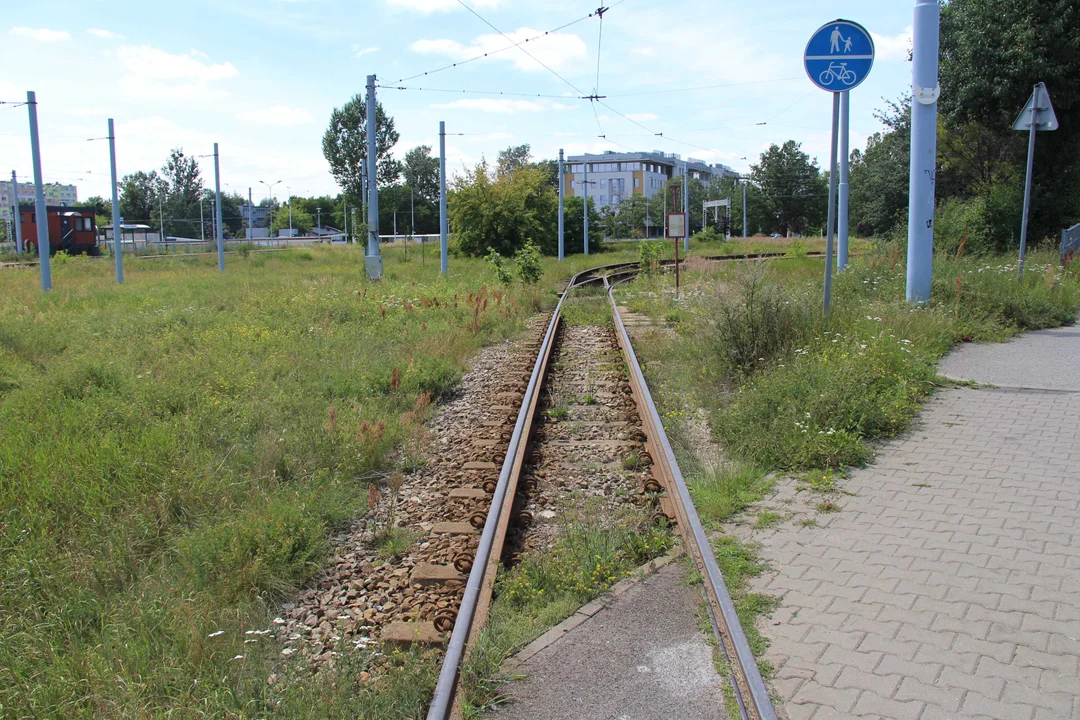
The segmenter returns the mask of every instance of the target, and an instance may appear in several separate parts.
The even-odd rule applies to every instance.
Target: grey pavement
[[[686,564],[680,561],[668,564],[653,575],[635,585],[554,643],[533,655],[515,670],[527,677],[509,687],[513,700],[492,715],[509,720],[720,720],[726,717],[722,692],[723,680],[713,666],[712,651],[699,629],[700,591],[686,583]]]
[[[790,719],[858,718],[1045,720],[1080,719],[1080,392],[955,387],[941,392],[928,405],[913,432],[882,447],[875,463],[843,481],[840,513],[816,515],[817,528],[787,522],[774,532],[754,533],[774,571],[759,579],[756,588],[783,598],[781,608],[762,630],[772,642],[766,656],[777,669],[774,686]],[[945,363],[946,370],[977,381],[1051,387],[1060,380],[1061,361],[1071,359],[1074,379],[1080,350],[1080,331],[1072,327],[1055,333],[1032,333],[1008,345],[969,346]],[[793,510],[817,503],[792,480],[782,483],[777,494]],[[1012,373],[1014,365],[1024,368],[1023,378]]]
[[[1049,330],[1030,332],[1005,344],[967,344],[960,347],[944,359],[939,370],[942,375],[957,380],[970,380],[1000,386],[1080,391],[1080,325]]]

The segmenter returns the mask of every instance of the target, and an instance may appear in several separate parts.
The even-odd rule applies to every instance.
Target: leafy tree
[[[825,223],[827,211],[827,184],[818,167],[801,148],[800,143],[790,140],[779,146],[774,144],[765,152],[761,154],[759,163],[751,167],[751,180],[760,190],[765,199],[765,205],[772,227],[786,236],[791,233],[802,234],[812,227],[819,227]]]
[[[429,202],[437,203],[439,199],[439,159],[431,155],[432,147],[427,145],[420,145],[406,153],[403,165],[403,175],[404,183],[415,191],[417,199]]]
[[[362,168],[367,156],[366,101],[362,95],[356,95],[341,108],[335,108],[331,115],[330,122],[322,141],[323,153],[337,182],[350,195],[358,198],[362,196]],[[399,139],[393,120],[378,103],[376,109],[377,134],[376,139],[377,179],[380,186],[389,186],[396,182],[402,173],[401,164],[391,156],[392,149]]]
[[[584,201],[582,197],[575,196],[564,198],[564,235],[565,251],[567,255],[583,252],[584,244]],[[589,221],[590,225],[589,244],[590,252],[599,252],[602,248],[601,238],[603,234],[602,217],[596,206],[595,198],[589,197]],[[557,254],[557,227],[556,237],[553,243],[554,251],[548,250],[546,245],[542,246],[542,250],[547,254]]]
[[[911,107],[909,98],[898,103],[888,102],[887,108],[875,115],[887,128],[884,133],[876,133],[869,138],[865,151],[853,150],[850,160],[850,224],[855,233],[862,236],[887,233],[899,224],[906,222],[910,159],[910,135]]]
[[[499,178],[509,177],[519,169],[530,165],[531,153],[531,146],[528,144],[508,147],[498,153],[496,168],[496,173]]]
[[[1073,0],[952,0],[943,6],[941,20],[940,106],[945,127],[942,133],[943,176],[938,195],[978,198],[985,204],[988,225],[996,229],[993,243],[999,247],[1015,244],[1021,209],[1016,187],[1021,184],[1026,156],[1026,134],[1011,130],[1011,125],[1038,81],[1048,85],[1061,129],[1041,134],[1037,142],[1030,232],[1033,238],[1045,237],[1080,218],[1080,72],[1080,6]]]
[[[139,171],[125,176],[120,180],[120,214],[126,224],[142,223],[150,225],[153,229],[159,229],[158,216],[158,197],[163,197],[165,186],[163,179],[159,177],[156,171],[145,172]]]
[[[554,254],[556,247],[557,195],[545,182],[544,174],[534,167],[522,167],[507,176],[497,176],[483,159],[477,166],[455,179],[448,209],[458,247],[467,255],[482,256],[491,248],[502,255],[510,255],[530,241],[539,245],[546,254]]]
[[[311,214],[301,206],[296,206],[294,202],[291,215],[292,227],[300,234],[307,234],[314,225],[314,219]],[[272,227],[275,232],[282,230],[287,230],[290,226],[290,209],[288,204],[282,204],[275,212],[272,219]]]

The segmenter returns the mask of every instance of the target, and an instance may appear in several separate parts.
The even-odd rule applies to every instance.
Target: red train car
[[[47,221],[50,255],[62,250],[71,255],[85,253],[95,256],[101,253],[98,243],[94,213],[92,208],[57,206],[47,206]],[[37,253],[37,233],[36,210],[31,206],[22,206],[19,211],[24,245],[26,252]]]

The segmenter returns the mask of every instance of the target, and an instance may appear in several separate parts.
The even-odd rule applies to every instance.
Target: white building
[[[47,206],[73,206],[78,202],[76,185],[62,185],[58,183],[47,183],[44,187],[44,194]],[[11,209],[14,204],[12,196],[12,186],[9,178],[5,181],[0,177],[0,217],[11,218]],[[34,183],[19,183],[18,184],[18,202],[33,204],[36,198]]]
[[[569,157],[565,170],[566,174],[565,187],[567,196],[584,197],[585,163],[588,163],[588,195],[599,208],[618,204],[630,194],[642,194],[647,198],[651,198],[664,187],[665,183],[673,177],[679,177],[688,169],[691,177],[709,183],[724,176],[737,177],[737,173],[727,166],[719,164],[710,165],[702,161],[691,158],[684,160],[677,154],[658,152],[635,152],[619,153],[608,151],[601,154],[589,154]]]

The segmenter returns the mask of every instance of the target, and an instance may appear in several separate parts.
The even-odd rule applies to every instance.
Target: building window
[[[602,194],[600,197],[600,203],[601,205],[605,205],[606,203],[606,196]]]
[[[640,179],[635,177],[634,180],[634,189],[638,189],[640,185]]]

